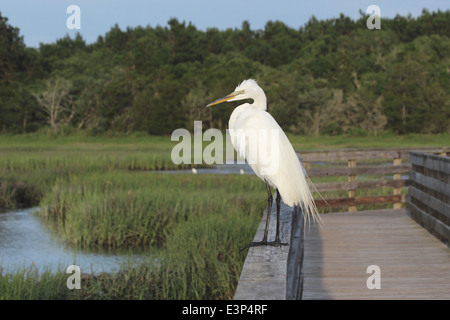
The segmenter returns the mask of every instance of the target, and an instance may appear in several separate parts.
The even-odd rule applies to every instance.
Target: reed
[[[124,268],[116,274],[82,275],[82,290],[68,290],[65,282],[68,276],[65,272],[36,272],[33,268],[20,270],[13,274],[0,273],[0,299],[229,299],[233,297],[246,252],[240,252],[240,248],[251,241],[266,205],[264,184],[255,176],[219,175],[163,174],[155,170],[189,168],[189,166],[175,166],[170,160],[170,151],[174,144],[169,137],[136,136],[115,138],[74,136],[64,137],[44,137],[25,135],[12,137],[0,136],[0,207],[4,209],[39,205],[43,209],[39,213],[61,240],[71,245],[86,247],[104,247],[109,248],[140,247],[150,260],[140,267]],[[328,145],[333,147],[376,146],[369,142],[374,137],[349,139],[338,137],[305,138],[293,137],[297,149],[320,149]],[[439,145],[446,136],[442,135],[434,142],[427,137],[413,137],[427,145]],[[412,144],[412,138],[402,138],[405,144]],[[392,139],[390,135],[378,143],[383,144]],[[342,196],[337,191],[334,196]]]
[[[67,275],[63,273],[52,273],[49,269],[39,273],[35,267],[33,266],[27,268],[21,268],[14,273],[4,273],[0,266],[0,300],[34,300],[39,299],[43,300],[48,299],[64,299],[68,298],[69,291],[66,285]]]
[[[7,209],[37,205],[39,200],[57,179],[70,179],[74,175],[88,175],[106,171],[123,170],[150,171],[169,169],[181,169],[190,168],[190,165],[173,165],[170,154],[172,144],[169,138],[155,137],[142,138],[128,137],[114,139],[98,138],[88,138],[83,136],[54,138],[46,136],[39,136],[29,135],[8,137],[0,135],[0,208]]]
[[[261,214],[264,198],[261,194],[263,185],[254,177],[205,175],[151,173],[114,171],[87,175],[73,175],[70,180],[58,179],[42,199],[40,204],[43,209],[40,213],[63,238],[68,243],[86,247],[100,246],[105,247],[148,246],[163,246],[167,237],[177,224],[203,218],[208,215],[219,216],[232,212],[256,215]]]
[[[72,245],[86,247],[104,247],[108,248],[139,247],[150,258],[149,263],[137,268],[125,268],[115,275],[84,275],[82,282],[83,290],[71,292],[62,281],[68,277],[63,271],[55,273],[45,272],[39,274],[33,269],[18,270],[16,274],[4,274],[0,276],[0,299],[221,299],[232,297],[246,253],[239,252],[240,246],[251,241],[265,206],[264,185],[258,178],[250,176],[226,175],[165,174],[155,171],[163,168],[176,169],[170,160],[170,144],[156,138],[128,143],[120,139],[79,141],[65,139],[29,141],[22,138],[14,138],[15,143],[3,140],[0,149],[0,191],[3,209],[36,205],[42,208],[39,213],[62,242]]]
[[[83,289],[75,293],[62,292],[62,299],[232,299],[246,253],[239,250],[243,245],[251,241],[265,206],[264,185],[255,177],[236,175],[221,176],[215,175],[199,175],[126,172],[118,171],[102,173],[91,176],[72,176],[71,182],[59,179],[40,202],[44,209],[40,213],[47,219],[64,241],[77,245],[118,247],[129,246],[146,246],[150,262],[139,268],[125,269],[115,275],[87,275],[82,282]],[[0,299],[11,296],[36,299],[53,298],[48,296],[55,286],[65,286],[61,279],[65,274],[38,276],[31,272],[20,271],[17,275],[3,280],[16,289],[0,295]],[[31,293],[19,289],[29,286],[50,289],[41,291],[33,289]]]
[[[255,177],[232,175],[227,176],[149,173],[115,171],[86,176],[72,176],[71,181],[59,178],[43,198],[40,205],[45,209],[40,212],[64,241],[80,246],[129,247],[144,246],[150,262],[138,268],[124,269],[116,275],[86,275],[82,282],[83,290],[70,294],[61,279],[68,276],[61,272],[57,275],[36,276],[33,272],[20,272],[14,277],[4,276],[14,291],[0,294],[0,298],[16,296],[20,299],[47,299],[52,291],[66,299],[232,299],[246,253],[239,251],[240,247],[251,241],[265,206],[264,185]],[[33,289],[31,293],[19,289],[25,287],[46,288],[41,291]],[[53,290],[57,285],[66,288],[60,293],[61,289]],[[31,278],[25,282],[24,276]],[[157,260],[150,260],[157,255]]]

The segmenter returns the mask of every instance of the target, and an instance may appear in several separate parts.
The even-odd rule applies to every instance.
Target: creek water
[[[36,268],[40,271],[49,270],[54,271],[61,270],[65,271],[68,266],[75,264],[79,266],[82,272],[91,273],[107,272],[112,273],[119,271],[121,267],[128,267],[148,262],[155,259],[150,257],[148,253],[138,250],[119,251],[121,250],[100,251],[78,249],[71,246],[67,246],[59,239],[53,236],[47,226],[38,215],[33,212],[36,208],[11,211],[0,214],[0,273],[13,272],[20,269]],[[237,164],[218,165],[214,168],[199,168],[195,170],[196,174],[254,174],[248,164]],[[164,172],[168,174],[194,173],[192,170],[169,170]]]
[[[89,273],[112,272],[118,272],[121,266],[134,265],[142,262],[147,258],[139,252],[125,251],[114,251],[88,250],[78,249],[71,246],[67,246],[59,239],[53,236],[48,228],[39,216],[34,213],[38,208],[28,209],[11,211],[4,213],[0,213],[0,268],[3,273],[8,273],[20,269],[20,270],[34,268],[40,271],[50,270],[54,272],[60,270],[65,271],[67,267],[74,264],[80,267],[81,271]]]
[[[42,219],[32,211],[40,208],[11,211],[0,213],[0,273],[10,273],[19,270],[34,268],[40,271],[50,270],[54,272],[59,271],[65,271],[69,265],[78,265],[83,273],[97,273],[104,272],[113,273],[119,271],[121,267],[128,267],[144,263],[154,259],[142,250],[112,250],[108,251],[79,249],[65,245],[63,241],[54,236]],[[252,174],[251,168],[246,164],[228,164],[209,169],[196,169],[198,174]],[[192,173],[192,170],[163,171],[168,174],[177,173]]]
[[[196,168],[195,171],[196,174],[253,174],[251,167],[246,163],[242,164],[238,163],[232,164],[225,164],[217,165],[212,168]],[[167,170],[162,172],[172,174],[187,173],[193,173],[193,169],[189,169],[187,170]],[[152,172],[160,172],[162,171],[149,171]]]

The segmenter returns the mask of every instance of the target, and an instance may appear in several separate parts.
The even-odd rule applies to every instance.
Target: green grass
[[[0,300],[14,300],[53,299],[66,299],[69,292],[66,285],[67,275],[61,272],[62,273],[55,274],[49,271],[39,272],[34,267],[18,269],[15,274],[8,273],[3,274],[0,266]]]
[[[40,203],[44,208],[43,214],[64,241],[72,244],[90,247],[96,246],[111,247],[144,247],[149,258],[157,256],[157,263],[153,262],[136,269],[124,269],[117,275],[86,276],[83,282],[83,289],[73,294],[63,290],[62,298],[70,299],[231,299],[234,293],[246,253],[239,251],[241,247],[252,240],[265,206],[264,185],[255,177],[236,175],[223,176],[213,175],[166,175],[159,173],[117,172],[99,173],[92,177],[83,176],[73,177],[71,181],[58,180]],[[40,278],[32,272],[19,271],[17,275],[0,277],[0,286],[10,286],[8,290],[0,291],[0,298],[35,299],[53,298],[50,292],[54,292],[61,299],[61,288],[55,289],[59,285],[64,274],[48,275]]]
[[[19,270],[16,274],[0,276],[0,299],[231,299],[235,291],[246,253],[239,250],[252,240],[265,206],[264,187],[256,177],[232,176],[223,177],[204,175],[165,175],[156,173],[148,175],[149,180],[157,181],[154,186],[175,193],[167,195],[169,200],[150,195],[151,199],[159,199],[151,209],[137,210],[139,204],[148,204],[146,197],[133,199],[137,207],[132,210],[118,209],[111,211],[88,211],[94,216],[87,216],[83,211],[73,210],[67,206],[66,219],[61,231],[65,239],[77,239],[91,245],[110,245],[116,240],[123,246],[122,240],[131,241],[127,244],[147,242],[146,250],[143,251],[149,262],[140,267],[121,270],[118,274],[85,275],[82,280],[81,290],[69,291],[63,281],[69,276],[63,272],[38,274],[32,269]],[[96,198],[69,195],[66,197],[78,205],[84,206],[86,202],[97,202]],[[192,188],[199,188],[197,195],[192,196],[184,191],[187,184]],[[72,232],[72,228],[80,230],[81,234],[65,234]],[[120,206],[125,205],[128,199],[123,203],[119,199],[116,204]],[[128,181],[122,177],[128,187],[134,180]],[[158,219],[163,219],[163,223],[153,223]],[[93,233],[87,239],[83,240],[89,232]],[[139,184],[135,187],[145,186],[146,183]],[[111,236],[115,234],[119,235],[117,239]],[[123,237],[124,233],[133,237]]]
[[[225,299],[232,298],[245,257],[245,252],[239,252],[240,246],[251,241],[265,205],[264,186],[256,177],[235,176],[198,175],[126,172],[115,171],[88,177],[73,177],[71,182],[57,182],[51,192],[40,203],[46,209],[42,212],[57,228],[58,232],[67,242],[82,246],[127,247],[146,246],[149,253],[156,252],[163,255],[158,265],[148,269],[150,284],[160,289],[145,294],[146,298],[159,299]],[[121,277],[114,276],[114,281],[124,281]],[[108,286],[112,286],[111,280],[107,280]],[[124,274],[132,271],[123,270]]]
[[[51,189],[43,198],[40,204],[43,208],[40,214],[46,218],[58,231],[67,243],[88,247],[100,246],[105,248],[149,245],[164,246],[166,238],[172,234],[172,230],[179,224],[184,224],[193,219],[205,219],[209,216],[226,216],[240,213],[243,217],[257,214],[262,211],[264,200],[264,184],[255,177],[248,177],[236,175],[221,176],[213,175],[171,174],[122,171],[114,171],[88,175],[72,176],[70,180],[57,180]]]
[[[395,135],[387,133],[376,135],[353,136],[351,135],[329,136],[320,136],[316,137],[312,136],[287,135],[293,145],[295,150],[309,150],[355,148],[383,148],[406,147],[430,147],[449,146],[450,134],[441,134],[429,135],[421,134]]]
[[[81,135],[65,137],[40,136],[34,135],[0,136],[0,208],[9,209],[38,205],[39,200],[57,179],[69,179],[73,176],[84,175],[88,176],[96,173],[120,170],[156,170],[189,168],[191,165],[174,165],[171,160],[171,149],[174,144],[166,137],[123,137],[119,138],[87,137]]]
[[[41,140],[33,141],[19,137],[0,137],[0,186],[3,209],[35,205],[44,208],[39,213],[62,242],[75,246],[112,248],[137,247],[150,257],[158,256],[158,263],[151,262],[137,269],[124,269],[116,275],[86,275],[83,281],[84,289],[70,294],[61,279],[68,278],[64,272],[53,274],[46,272],[38,276],[34,270],[18,270],[16,275],[1,275],[0,287],[9,289],[0,290],[0,299],[44,299],[51,298],[74,299],[221,299],[232,298],[246,253],[239,250],[244,244],[251,242],[266,204],[264,184],[256,177],[233,175],[224,176],[218,175],[166,174],[155,171],[161,168],[176,168],[170,162],[171,138],[149,137],[143,140],[128,137],[109,139],[102,138],[78,139],[71,137],[53,138],[45,137]]]
[[[0,209],[36,206],[42,207],[41,215],[61,241],[73,246],[114,248],[139,247],[149,258],[149,263],[137,268],[125,268],[117,274],[83,275],[82,290],[69,291],[64,283],[68,276],[63,272],[43,272],[39,275],[33,268],[18,270],[16,274],[0,274],[0,299],[232,299],[246,253],[238,250],[251,241],[266,205],[264,184],[255,176],[221,175],[164,174],[156,171],[163,169],[179,169],[184,167],[173,165],[170,156],[172,147],[178,143],[170,141],[170,137],[132,136],[106,137],[90,137],[79,135],[58,137],[33,135],[0,136]],[[419,135],[400,136],[385,135],[360,137],[344,136],[307,137],[289,136],[296,150],[336,148],[371,147],[448,146],[449,135],[426,136]]]

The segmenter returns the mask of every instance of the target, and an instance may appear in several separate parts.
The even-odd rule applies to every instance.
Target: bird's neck
[[[240,105],[239,106],[235,108],[230,117],[229,122],[229,129],[235,129],[235,124],[237,119],[240,114],[248,108],[251,108],[251,104],[247,103]]]
[[[263,93],[259,94],[253,98],[254,102],[250,105],[255,109],[260,110],[267,110],[267,99],[264,93],[262,92]]]

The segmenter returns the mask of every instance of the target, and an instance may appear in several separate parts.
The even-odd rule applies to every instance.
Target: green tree
[[[70,91],[72,85],[70,81],[58,77],[45,80],[45,88],[38,92],[33,92],[33,95],[41,109],[47,116],[47,121],[54,133],[57,133],[59,125],[69,123],[74,114],[73,106],[72,102],[67,97]]]
[[[0,11],[0,116],[0,131],[5,132],[9,131],[16,132],[23,132],[26,128],[27,123],[32,112],[29,109],[27,98],[30,99],[29,95],[24,94],[23,83],[23,75],[27,69],[27,51],[23,42],[23,38],[19,34],[19,29],[13,27],[7,23],[8,19],[2,16]]]
[[[367,14],[361,12],[361,18],[354,20],[342,14],[336,18],[319,20],[313,16],[302,28],[294,29],[279,21],[268,21],[262,30],[252,29],[248,21],[244,21],[240,28],[221,30],[212,27],[204,31],[197,29],[193,24],[171,18],[165,26],[127,27],[124,31],[116,24],[104,35],[100,35],[95,43],[87,45],[79,34],[74,37],[66,36],[52,43],[40,44],[38,49],[25,47],[18,29],[7,24],[7,18],[0,16],[0,132],[26,132],[36,130],[50,122],[50,114],[38,101],[51,86],[44,82],[62,78],[70,81],[70,91],[62,98],[63,112],[52,126],[68,125],[87,130],[93,134],[109,131],[129,132],[135,130],[158,134],[170,134],[174,128],[191,127],[192,120],[202,120],[207,127],[227,128],[227,120],[237,102],[209,109],[203,109],[208,102],[229,92],[244,79],[256,78],[267,94],[269,110],[283,127],[292,132],[304,134],[337,134],[357,130],[376,133],[385,130],[392,130],[400,134],[414,132],[444,132],[449,130],[449,92],[450,10],[431,12],[424,10],[419,17],[405,16],[382,19],[382,30],[367,30],[366,25]]]

